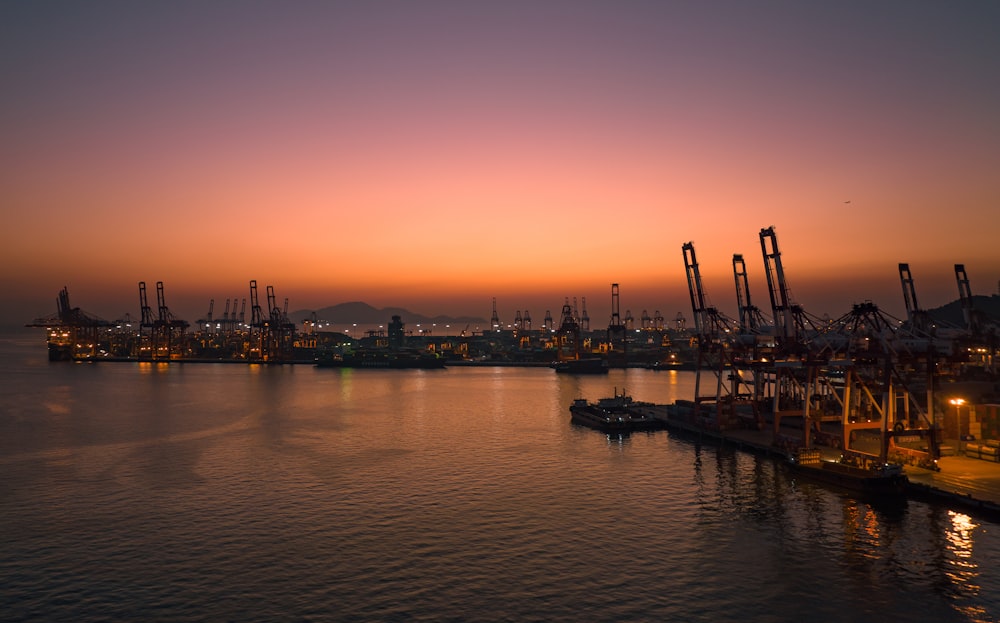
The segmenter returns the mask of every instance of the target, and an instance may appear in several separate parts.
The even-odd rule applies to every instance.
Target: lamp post
[[[956,418],[956,423],[958,431],[959,443],[960,448],[964,453],[964,437],[961,428],[960,408],[966,401],[961,398],[953,398],[948,402],[955,406]]]

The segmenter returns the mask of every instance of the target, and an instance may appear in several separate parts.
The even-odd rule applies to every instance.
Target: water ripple
[[[616,439],[570,425],[566,406],[579,395],[595,399],[625,385],[639,399],[667,401],[684,389],[651,371],[615,371],[603,379],[565,379],[546,370],[472,368],[420,373],[194,367],[147,370],[129,366],[52,367],[52,376],[31,373],[25,395],[40,395],[58,385],[57,402],[21,400],[0,414],[4,478],[0,488],[0,610],[8,620],[473,621],[786,621],[808,616],[823,621],[881,620],[890,612],[899,620],[986,621],[1000,614],[1000,575],[988,562],[1000,554],[1000,541],[991,527],[923,504],[909,503],[903,510],[877,508],[823,488],[797,483],[770,460],[680,439],[661,432]]]

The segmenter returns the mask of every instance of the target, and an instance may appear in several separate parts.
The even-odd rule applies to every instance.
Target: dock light
[[[963,439],[962,431],[960,411],[961,406],[966,403],[966,400],[962,398],[953,398],[949,400],[949,403],[955,406],[956,420],[956,427],[957,425],[959,439]]]

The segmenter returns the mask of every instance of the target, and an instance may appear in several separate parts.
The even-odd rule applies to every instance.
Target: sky
[[[251,278],[299,311],[357,300],[421,313],[489,317],[493,298],[505,323],[523,309],[539,320],[548,309],[557,317],[565,298],[585,298],[593,327],[611,316],[611,283],[619,283],[621,313],[692,317],[681,245],[693,242],[710,304],[736,315],[732,254],[744,255],[754,304],[769,307],[759,232],[773,225],[793,300],[812,315],[837,317],[869,299],[897,318],[906,315],[897,264],[909,262],[921,308],[933,308],[958,298],[954,264],[964,263],[974,294],[996,294],[1000,278],[1000,36],[1000,3],[990,0],[777,1],[402,1],[24,2],[1,0],[0,5],[0,209],[1,323],[17,325],[55,312],[58,290],[68,287],[72,304],[107,319],[139,315],[138,282],[162,283],[172,314],[193,321],[232,298],[248,297]]]

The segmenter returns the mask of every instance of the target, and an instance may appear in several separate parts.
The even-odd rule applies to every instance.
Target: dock
[[[939,504],[993,522],[1000,522],[1000,463],[956,454],[937,459],[938,471],[911,465],[903,466],[908,480],[906,496],[913,500]],[[720,430],[703,429],[673,417],[669,417],[670,405],[658,405],[642,404],[632,409],[655,418],[669,431],[717,445],[734,448],[745,452],[769,457],[783,461],[787,459],[786,451],[773,445],[771,431],[742,429]],[[837,460],[841,451],[831,447],[817,446],[825,460]]]

